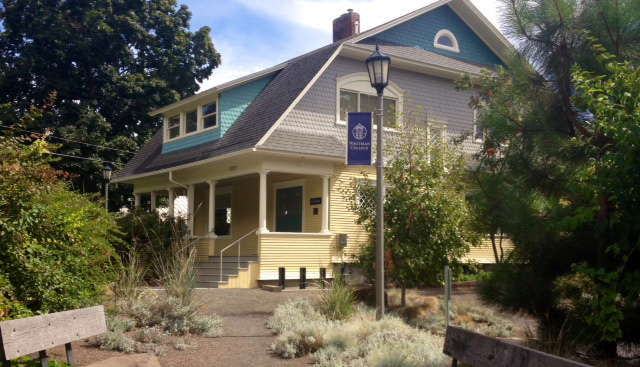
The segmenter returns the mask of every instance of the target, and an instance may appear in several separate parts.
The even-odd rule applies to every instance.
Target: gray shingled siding
[[[417,106],[422,106],[427,111],[430,118],[436,118],[447,125],[447,132],[448,138],[458,137],[463,133],[468,133],[469,137],[463,147],[465,152],[473,153],[479,148],[479,144],[471,142],[473,112],[468,106],[471,92],[456,91],[454,82],[450,80],[403,70],[392,69],[389,78],[404,90],[404,112],[407,113]],[[337,57],[296,106],[276,129],[309,134],[328,135],[335,137],[344,143],[346,139],[345,127],[336,124],[336,78],[355,73],[366,72],[364,62],[344,57]],[[343,150],[340,154],[345,155]]]

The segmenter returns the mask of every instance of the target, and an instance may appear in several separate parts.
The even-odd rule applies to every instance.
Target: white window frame
[[[216,99],[217,100],[206,103],[204,103],[198,106],[199,113],[198,114],[198,123],[199,131],[207,131],[216,129],[220,127],[220,122],[219,118],[220,112],[219,98],[217,96]],[[212,127],[206,128],[204,128],[204,118],[207,117],[203,115],[203,106],[206,105],[211,104],[213,103],[217,104],[216,105],[216,110],[215,114],[216,120],[216,125]],[[209,116],[211,115],[206,115]]]
[[[179,139],[183,137],[182,114],[181,113],[177,114],[165,115],[164,119],[165,141],[174,141]],[[175,138],[170,138],[169,131],[169,119],[177,116],[179,117],[179,121],[178,130],[179,131],[178,136],[174,137]]]
[[[436,131],[439,130],[441,135],[441,140],[442,142],[446,142],[447,132],[447,125],[445,122],[434,120],[432,120],[427,122],[427,131],[429,143],[431,142],[432,132],[432,131]]]
[[[342,126],[346,126],[346,121],[341,120],[340,111],[340,90],[356,93],[358,93],[358,110],[360,103],[359,93],[375,96],[378,94],[373,87],[371,87],[368,73],[362,72],[360,73],[355,73],[336,78],[336,110],[335,115],[336,121],[336,125]],[[402,126],[403,99],[404,91],[398,85],[389,80],[389,84],[385,89],[384,98],[396,100],[396,122],[397,126]],[[392,128],[384,127],[383,130],[396,131]],[[374,122],[374,130],[378,128]]]
[[[437,48],[453,52],[458,53],[460,52],[459,45],[457,39],[452,32],[446,29],[441,29],[443,30],[438,31],[435,37],[434,38],[434,47]],[[448,46],[444,45],[438,43],[438,41],[441,36],[445,36],[449,37],[452,41],[453,45],[453,47]]]
[[[486,137],[486,130],[483,126],[482,133],[482,137],[483,138],[479,139],[476,138],[477,134],[478,124],[477,120],[478,116],[478,110],[474,108],[473,113],[472,137],[471,138],[474,143],[482,143],[485,141]]]
[[[297,187],[302,187],[302,204],[301,202],[302,224],[301,233],[305,233],[305,225],[306,217],[305,212],[306,190],[306,179],[299,179],[295,180],[276,182],[272,184],[273,188],[272,202],[273,204],[272,215],[273,213],[273,233],[289,233],[287,232],[276,232],[276,194],[278,189],[290,188]],[[298,233],[297,231],[292,233]]]
[[[195,135],[220,128],[220,110],[219,95],[217,95],[214,100],[212,100],[198,104],[195,108],[193,107],[186,108],[178,113],[165,114],[164,121],[164,142],[173,142],[189,136]],[[204,128],[203,115],[203,106],[212,103],[216,103],[216,125],[208,128]],[[197,111],[197,130],[186,134],[186,113],[195,110]],[[178,115],[180,118],[180,126],[179,130],[180,132],[178,136],[170,139],[169,134],[168,122],[170,117],[174,117]]]
[[[229,204],[231,208],[231,221],[230,226],[229,235],[227,235],[217,236],[218,239],[231,239],[233,235],[234,222],[233,218],[234,214],[233,205],[233,196],[232,187],[230,186],[225,186],[227,187],[216,188],[215,191],[215,196],[222,195],[226,195],[226,194],[230,195],[230,204]],[[214,208],[214,214],[216,209],[217,208]],[[218,202],[216,199],[216,203]]]
[[[371,178],[367,178],[359,177],[361,178],[356,178],[356,188],[355,186],[356,193],[355,191],[356,199],[356,204],[358,207],[361,205],[358,190],[360,190],[360,187],[364,185],[366,181],[367,182],[371,183],[375,188],[376,186],[376,179]],[[386,201],[386,195],[389,190],[394,188],[394,186],[385,181],[384,183],[383,181],[383,190],[385,198],[384,200]]]

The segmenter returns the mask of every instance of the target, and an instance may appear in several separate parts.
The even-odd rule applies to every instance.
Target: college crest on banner
[[[349,112],[347,122],[347,165],[372,165],[372,112]]]

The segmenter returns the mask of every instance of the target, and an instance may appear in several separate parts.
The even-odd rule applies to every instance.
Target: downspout
[[[172,176],[173,171],[169,171],[169,180],[170,182],[182,187],[186,189],[188,189],[188,186],[180,183],[173,180],[173,174]]]

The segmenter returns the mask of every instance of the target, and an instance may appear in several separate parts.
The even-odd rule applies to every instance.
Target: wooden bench
[[[456,367],[459,361],[463,364],[476,367],[590,367],[587,365],[514,344],[456,327],[447,326],[443,353],[453,359],[452,366]]]
[[[75,367],[71,345],[71,342],[107,332],[104,308],[103,306],[85,308],[55,313],[27,318],[0,322],[0,359],[5,367],[11,366],[10,360],[33,353],[38,352],[43,367],[48,366],[48,358],[45,350],[65,344],[68,362],[70,366]]]

